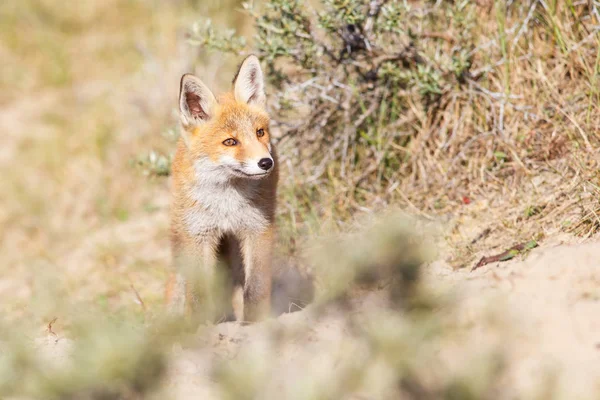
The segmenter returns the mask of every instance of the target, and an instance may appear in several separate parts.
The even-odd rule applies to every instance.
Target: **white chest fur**
[[[203,162],[196,166],[197,184],[189,194],[197,205],[185,212],[184,218],[187,229],[193,235],[204,235],[216,231],[221,234],[230,233],[256,232],[264,230],[268,224],[267,218],[262,210],[256,204],[260,182],[253,180],[245,181],[234,185],[223,172],[214,167],[208,166]]]

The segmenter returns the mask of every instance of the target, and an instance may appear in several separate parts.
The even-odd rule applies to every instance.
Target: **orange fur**
[[[221,96],[209,110],[198,110],[198,102],[190,104],[189,109],[197,112],[203,119],[197,123],[184,125],[172,166],[171,242],[175,269],[169,277],[166,293],[168,303],[179,311],[191,309],[207,300],[197,299],[184,269],[189,268],[210,275],[216,266],[217,259],[222,257],[231,272],[233,292],[232,299],[236,319],[252,321],[264,318],[269,314],[271,283],[271,261],[274,236],[274,220],[278,174],[278,162],[274,148],[270,142],[268,113],[259,105],[242,102],[232,92]],[[261,177],[236,176],[231,170],[251,164],[252,168],[256,169],[255,161],[270,157],[275,165]],[[185,113],[187,99],[194,98],[195,94],[182,93]],[[230,138],[236,139],[237,145],[227,147],[223,142]],[[258,132],[262,128],[264,135],[259,137]],[[205,92],[199,91],[198,97],[204,96]]]

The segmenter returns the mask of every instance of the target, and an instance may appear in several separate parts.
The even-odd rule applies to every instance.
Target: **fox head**
[[[226,94],[217,99],[206,85],[194,75],[186,74],[181,79],[179,104],[183,139],[194,162],[199,160],[204,166],[207,162],[211,168],[218,169],[221,174],[239,178],[259,179],[268,175],[274,168],[274,161],[271,151],[269,128],[269,117],[265,110],[266,100],[264,89],[264,78],[257,56],[251,55],[243,61],[234,79],[232,92]]]

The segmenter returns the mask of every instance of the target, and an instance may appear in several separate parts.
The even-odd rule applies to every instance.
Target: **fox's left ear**
[[[210,90],[200,79],[193,75],[189,74],[182,75],[180,86],[180,98],[179,102],[180,108],[180,115],[183,126],[189,128],[209,120],[212,116],[217,100]]]
[[[258,58],[254,55],[249,55],[243,62],[239,70],[234,79],[234,93],[236,101],[259,106],[265,109],[266,103],[266,97],[264,89],[264,78]]]

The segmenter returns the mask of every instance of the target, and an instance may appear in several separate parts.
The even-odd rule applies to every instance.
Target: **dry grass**
[[[258,50],[266,60],[278,93],[272,107],[278,111],[279,144],[287,182],[283,189],[282,222],[288,239],[311,235],[324,220],[342,229],[356,213],[374,212],[394,205],[428,219],[450,221],[446,239],[454,254],[449,258],[457,268],[471,263],[478,252],[568,231],[587,238],[598,230],[598,108],[599,34],[598,6],[593,2],[565,2],[532,0],[524,2],[397,2],[327,1],[324,15],[294,0],[276,0],[267,14],[260,11],[254,14],[259,33]]]
[[[152,148],[165,149],[171,145],[161,136],[173,126],[179,75],[190,70],[199,53],[185,44],[186,27],[206,11],[219,18],[219,5],[208,2],[199,7],[190,1],[85,1],[65,7],[53,0],[3,1],[0,5],[0,53],[4,63],[0,77],[0,128],[4,133],[0,142],[0,171],[3,177],[0,187],[0,247],[2,254],[0,296],[4,315],[10,318],[27,317],[40,327],[58,315],[57,329],[70,318],[49,304],[60,303],[82,309],[142,315],[132,284],[149,309],[156,309],[162,303],[165,268],[169,259],[167,210],[168,206],[168,181],[149,179],[132,166],[139,154]],[[213,60],[204,72],[216,82],[224,82],[217,71],[230,61]]]

